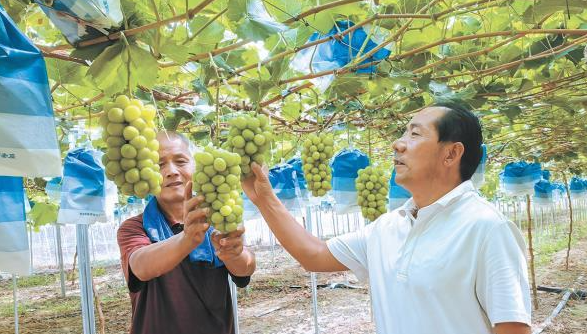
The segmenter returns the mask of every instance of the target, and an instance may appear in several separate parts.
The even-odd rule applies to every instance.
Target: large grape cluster
[[[267,152],[273,139],[272,128],[267,117],[263,115],[254,116],[246,114],[232,119],[229,122],[230,127],[228,136],[224,146],[228,151],[236,153],[241,157],[241,161],[240,165],[243,177],[251,176],[251,168],[250,166],[253,161],[261,165],[265,162],[265,152]]]
[[[150,193],[156,195],[160,193],[163,178],[159,172],[159,156],[158,152],[159,144],[157,140],[154,121],[156,110],[153,105],[144,105],[140,100],[132,99],[124,95],[119,95],[114,102],[105,103],[103,115],[99,118],[103,129],[103,137],[107,145],[107,150],[102,159],[108,179],[113,181],[124,195],[135,195],[143,199]]]
[[[333,154],[333,147],[334,141],[332,135],[322,133],[318,135],[314,134],[309,135],[303,144],[303,148],[301,156],[303,167],[304,176],[306,180],[308,189],[311,191],[313,196],[318,197],[324,196],[328,191],[332,189],[331,183],[332,177],[331,169],[329,165],[329,161]]]
[[[200,195],[205,196],[205,203],[202,207],[211,207],[209,219],[213,227],[217,230],[223,233],[231,232],[237,229],[238,225],[242,221],[243,209],[243,201],[241,195],[240,177],[241,175],[241,158],[238,154],[229,152],[212,146],[206,146],[203,152],[199,152],[195,154],[196,168],[193,177],[193,189]]]
[[[381,215],[387,212],[388,187],[390,176],[384,169],[372,166],[369,166],[358,171],[358,176],[355,181],[357,193],[357,204],[360,206],[363,217],[372,221],[376,220]]]

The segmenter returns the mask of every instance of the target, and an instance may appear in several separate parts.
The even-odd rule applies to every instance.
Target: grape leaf
[[[35,230],[38,230],[40,226],[57,222],[58,212],[58,205],[48,202],[36,202],[29,213],[29,216],[33,223]]]

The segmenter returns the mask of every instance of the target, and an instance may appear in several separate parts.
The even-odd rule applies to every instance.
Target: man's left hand
[[[230,261],[235,259],[242,254],[244,247],[242,234],[245,232],[244,226],[240,226],[236,231],[231,232],[227,234],[223,234],[215,231],[212,236],[212,242],[214,247],[216,251],[216,254],[221,261],[225,262]]]

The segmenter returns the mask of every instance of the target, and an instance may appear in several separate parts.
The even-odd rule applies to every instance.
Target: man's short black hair
[[[481,126],[478,118],[466,107],[460,104],[452,102],[444,102],[440,103],[435,103],[433,107],[445,108],[446,112],[438,120],[436,124],[439,138],[439,142],[461,142],[464,147],[464,152],[460,164],[460,170],[461,181],[465,181],[470,179],[476,170],[482,158],[482,150],[481,146],[483,140]]]

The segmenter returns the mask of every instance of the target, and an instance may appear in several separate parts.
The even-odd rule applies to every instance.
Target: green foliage
[[[29,213],[29,217],[30,219],[29,223],[31,227],[37,232],[38,232],[41,226],[54,223],[57,221],[58,213],[59,208],[57,204],[51,202],[39,196],[39,197],[33,199],[34,205]]]
[[[587,25],[586,0],[510,1],[506,3],[477,5],[468,0],[443,1],[433,4],[424,0],[382,0],[377,7],[363,1],[316,10],[334,1],[238,0],[215,0],[192,16],[181,16],[200,5],[200,0],[120,1],[125,15],[124,29],[133,29],[162,20],[173,20],[168,24],[154,27],[107,42],[75,49],[51,51],[51,47],[65,44],[65,40],[38,6],[20,0],[0,1],[22,30],[38,45],[50,48],[46,52],[88,61],[88,65],[46,57],[55,110],[64,121],[100,111],[105,99],[95,101],[91,107],[83,104],[102,93],[107,98],[119,93],[139,95],[152,89],[165,94],[157,96],[159,109],[165,110],[159,123],[166,128],[190,132],[193,138],[206,141],[213,134],[226,134],[225,115],[260,109],[276,116],[277,131],[284,131],[293,150],[299,134],[339,124],[349,125],[351,138],[358,134],[361,148],[365,142],[365,127],[374,128],[371,145],[382,164],[392,153],[389,143],[415,111],[435,102],[458,101],[474,108],[481,117],[485,138],[492,144],[503,145],[500,155],[507,157],[534,156],[543,161],[566,161],[583,158],[587,139],[574,135],[576,125],[584,132],[587,101],[580,94],[587,80],[583,74],[587,69],[581,35],[569,33],[516,34],[531,29],[585,29]],[[432,18],[383,18],[370,21],[365,27],[371,39],[378,43],[386,41],[391,57],[375,65],[373,74],[356,74],[350,69],[358,63],[352,62],[336,75],[324,93],[309,85],[310,81],[290,65],[299,50],[314,51],[305,46],[312,33],[327,33],[337,21],[350,21],[359,24],[377,14],[415,14],[443,14]],[[220,129],[214,129],[217,115],[221,120]],[[289,93],[302,85],[307,86],[293,94]],[[238,42],[248,42],[237,48],[231,47]],[[353,50],[363,56],[367,49]],[[280,56],[272,61],[264,61],[272,56]],[[221,113],[215,113],[217,102]],[[311,75],[319,72],[311,67]]]
[[[136,45],[130,45],[125,40],[121,40],[115,44],[106,48],[94,61],[90,67],[87,74],[96,84],[98,88],[102,89],[107,96],[134,90],[138,85],[148,88],[152,88],[157,78],[158,65],[156,61],[150,53]]]

